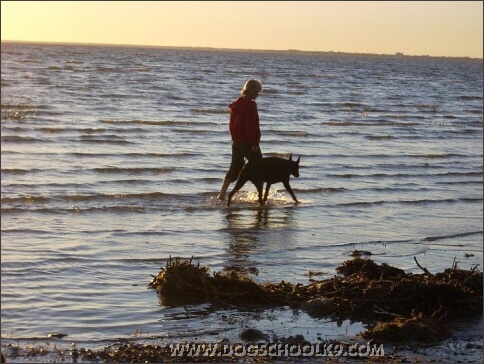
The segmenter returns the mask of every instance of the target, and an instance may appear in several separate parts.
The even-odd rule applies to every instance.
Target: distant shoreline
[[[290,54],[307,54],[337,56],[349,56],[372,57],[399,58],[415,58],[457,60],[478,60],[482,62],[483,58],[475,58],[467,56],[460,57],[454,56],[441,56],[419,55],[407,55],[401,52],[396,52],[395,54],[361,53],[334,51],[306,51],[293,49],[281,50],[259,49],[227,48],[205,47],[175,46],[142,45],[124,44],[94,43],[70,42],[55,42],[33,41],[2,40],[1,44],[23,44],[56,45],[89,46],[110,47],[129,48],[141,48],[164,49],[174,49],[187,50],[235,52],[271,53]]]

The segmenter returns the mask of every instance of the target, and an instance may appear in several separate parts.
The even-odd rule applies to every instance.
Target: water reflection
[[[286,245],[286,242],[292,238],[295,224],[294,219],[295,207],[279,208],[264,206],[248,210],[248,209],[229,210],[225,218],[227,225],[227,230],[228,235],[226,240],[227,248],[227,259],[223,270],[230,271],[235,271],[242,275],[253,274],[257,275],[258,271],[257,265],[254,256],[270,253],[271,248],[275,245]],[[271,260],[270,256],[259,257],[263,260]]]

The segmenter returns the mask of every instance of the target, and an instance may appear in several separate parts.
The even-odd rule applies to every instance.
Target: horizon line
[[[95,46],[118,47],[156,48],[185,49],[202,50],[252,52],[261,52],[284,53],[301,53],[322,54],[355,55],[372,56],[395,57],[433,58],[459,59],[478,60],[483,60],[483,58],[466,56],[442,56],[420,55],[413,55],[405,54],[402,52],[396,52],[391,54],[387,53],[346,52],[344,51],[316,51],[292,49],[281,50],[273,49],[262,49],[240,48],[213,47],[203,46],[174,46],[152,45],[135,44],[113,43],[101,43],[79,42],[46,41],[15,40],[1,40],[1,43],[15,43],[38,44],[63,45],[76,45]]]

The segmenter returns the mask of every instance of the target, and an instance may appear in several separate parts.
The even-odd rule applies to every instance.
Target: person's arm
[[[251,146],[253,151],[259,151],[259,144],[261,136],[259,124],[259,117],[257,107],[255,103],[252,103],[247,111],[246,128],[246,135],[247,139]]]

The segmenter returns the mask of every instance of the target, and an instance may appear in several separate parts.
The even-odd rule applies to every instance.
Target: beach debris
[[[350,251],[349,255],[354,257],[367,256],[371,256],[372,254],[372,253],[368,251],[357,250],[354,250]]]
[[[445,325],[435,319],[427,318],[421,313],[418,314],[412,314],[410,318],[404,317],[396,317],[388,322],[379,321],[371,328],[361,334],[362,338],[370,338],[384,341],[401,342],[418,341],[426,343],[436,343],[449,336],[449,332]]]
[[[307,271],[309,272],[304,274],[304,275],[310,277],[321,276],[329,274],[325,271]]]
[[[147,285],[157,291],[164,306],[204,303],[210,303],[216,306],[242,307],[253,306],[287,306],[305,311],[312,317],[319,318],[327,317],[341,325],[344,320],[357,321],[362,322],[368,329],[361,335],[367,338],[376,338],[381,341],[404,340],[417,339],[423,341],[434,341],[446,336],[448,332],[444,323],[448,323],[453,319],[482,314],[483,306],[483,275],[475,266],[468,270],[459,269],[455,259],[451,267],[443,272],[433,274],[414,259],[423,274],[413,274],[385,263],[379,264],[370,259],[357,258],[346,261],[340,266],[336,268],[337,274],[330,278],[318,281],[312,280],[306,285],[300,283],[294,284],[284,281],[277,283],[256,283],[248,277],[239,275],[235,271],[210,273],[209,268],[193,264],[191,260],[170,257],[158,275]]]
[[[275,291],[264,287],[257,284],[249,278],[239,274],[234,271],[210,273],[208,268],[192,264],[192,260],[185,260],[178,258],[173,259],[170,257],[167,262],[166,267],[161,269],[160,273],[149,283],[149,287],[157,289],[161,299],[162,304],[168,306],[174,306],[186,304],[193,304],[209,302],[224,305],[259,305],[281,303],[286,300],[282,297],[277,297],[284,294],[282,288]]]
[[[337,308],[333,301],[325,298],[317,297],[301,303],[301,309],[308,313],[312,317],[319,318],[331,315]]]
[[[417,260],[415,256],[414,259],[418,267],[423,270],[426,275],[430,277],[434,276],[427,270],[427,268],[422,267]],[[455,259],[454,262],[455,264]]]
[[[250,342],[262,341],[267,340],[267,335],[266,335],[261,331],[257,329],[249,328],[244,330],[240,333],[240,338],[245,341]]]

